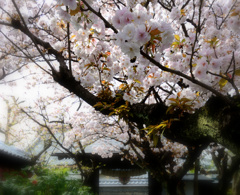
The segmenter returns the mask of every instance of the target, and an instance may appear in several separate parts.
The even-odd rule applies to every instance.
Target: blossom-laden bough
[[[106,130],[106,135],[121,142],[123,146],[121,149],[128,159],[152,172],[159,181],[163,180],[168,181],[168,189],[170,194],[175,194],[178,181],[183,177],[204,149],[211,143],[218,143],[232,151],[238,157],[240,153],[239,132],[240,100],[239,96],[240,74],[239,31],[240,11],[240,3],[236,0],[227,1],[217,0],[171,0],[167,1],[145,0],[113,0],[109,1],[101,0],[96,1],[84,0],[38,1],[31,0],[27,1],[12,0],[0,2],[1,16],[0,22],[1,44],[1,79],[16,70],[35,65],[44,72],[42,82],[56,82],[73,94],[95,108],[97,114],[112,119],[100,128],[96,125],[95,135],[103,135],[102,129]],[[80,123],[76,123],[72,132],[79,131],[78,135],[82,135],[83,128],[78,129]],[[175,161],[184,155],[185,159],[181,165]],[[218,194],[225,194],[225,189],[221,185]],[[76,114],[73,120],[79,120]],[[232,177],[232,172],[227,176]],[[233,162],[239,163],[239,159]]]

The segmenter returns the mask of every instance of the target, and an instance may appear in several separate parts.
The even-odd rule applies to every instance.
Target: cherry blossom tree
[[[236,155],[236,163],[229,166],[238,167],[240,151],[239,113],[240,97],[239,93],[240,65],[239,40],[240,24],[240,3],[236,0],[225,1],[221,0],[169,0],[163,1],[151,0],[113,0],[109,1],[101,0],[96,1],[88,0],[66,0],[52,1],[30,0],[26,1],[14,0],[0,2],[1,17],[0,21],[1,51],[1,80],[11,73],[26,68],[33,72],[43,71],[35,78],[38,82],[47,83],[54,82],[63,87],[62,92],[72,94],[76,99],[80,98],[92,107],[90,120],[87,120],[86,114],[78,112],[68,119],[74,124],[69,133],[72,137],[80,139],[90,137],[87,141],[106,137],[117,140],[122,144],[120,148],[126,158],[152,172],[159,181],[167,181],[169,194],[176,194],[176,187],[178,183],[198,158],[202,151],[211,143],[221,144]],[[97,152],[105,157],[111,156],[111,149],[105,150],[99,146]],[[220,184],[218,194],[225,194],[226,190]],[[179,157],[185,157],[182,163]],[[66,145],[73,142],[66,141]]]

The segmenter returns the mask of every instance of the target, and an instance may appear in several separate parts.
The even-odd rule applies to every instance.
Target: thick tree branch
[[[208,144],[204,144],[199,146],[193,147],[188,147],[188,154],[186,159],[181,169],[178,170],[175,176],[176,177],[180,179],[182,179],[183,176],[188,172],[191,167],[193,167],[193,166],[197,159],[201,154],[203,150],[207,148]]]

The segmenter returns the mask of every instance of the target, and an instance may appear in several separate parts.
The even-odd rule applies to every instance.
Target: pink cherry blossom
[[[206,77],[207,76],[206,71],[206,67],[204,67],[200,65],[198,65],[194,71],[195,72],[193,72],[195,77],[200,80],[204,80]]]
[[[136,39],[137,43],[138,41],[142,43],[143,44],[147,43],[150,39],[151,38],[149,33],[148,33],[145,25],[139,25],[136,31]]]

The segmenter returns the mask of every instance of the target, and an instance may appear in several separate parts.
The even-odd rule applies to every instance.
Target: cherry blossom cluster
[[[135,7],[134,7],[132,12],[128,10],[125,6],[123,9],[116,11],[116,15],[112,18],[112,22],[115,27],[121,31],[116,35],[117,43],[121,48],[124,54],[128,55],[131,59],[140,56],[140,47],[148,43],[150,44],[149,40],[153,41],[154,38],[151,32],[158,32],[159,34],[160,43],[161,47],[160,52],[167,48],[171,45],[173,38],[173,31],[170,25],[163,21],[159,21],[153,18],[148,12],[146,8],[139,4]]]

